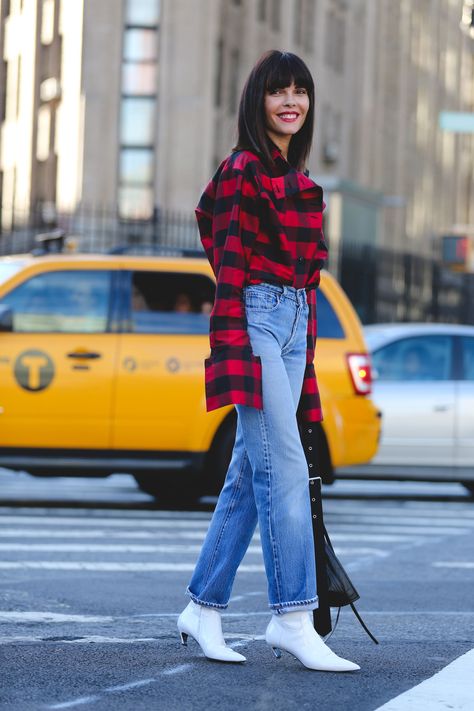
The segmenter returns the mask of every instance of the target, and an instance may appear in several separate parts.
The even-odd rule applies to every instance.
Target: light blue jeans
[[[245,554],[258,522],[268,586],[269,606],[275,614],[299,610],[311,610],[318,607],[314,549],[309,494],[308,467],[299,434],[296,415],[306,363],[306,341],[308,310],[305,289],[267,283],[245,286],[243,296],[248,324],[248,333],[253,352],[261,357],[263,385],[263,410],[237,404],[237,431],[230,464],[193,574],[186,591],[194,602],[220,609],[227,607],[237,569]]]

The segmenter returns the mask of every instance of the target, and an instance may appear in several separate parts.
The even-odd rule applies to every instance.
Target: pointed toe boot
[[[178,619],[177,624],[183,646],[187,646],[188,636],[192,637],[199,645],[207,658],[225,662],[244,662],[247,658],[226,646],[221,627],[221,616],[219,611],[213,608],[197,604],[191,600]]]
[[[276,657],[280,659],[282,650],[287,651],[295,657],[306,667],[313,670],[337,672],[355,671],[360,669],[359,665],[338,656],[329,648],[317,633],[312,624],[308,613],[304,611],[299,611],[277,615],[273,614],[265,635],[266,641],[271,647]]]

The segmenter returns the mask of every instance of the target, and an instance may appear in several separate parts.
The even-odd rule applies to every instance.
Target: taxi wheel
[[[461,482],[465,488],[469,491],[472,496],[474,496],[474,482],[468,482],[465,481]]]
[[[156,498],[158,503],[176,506],[191,504],[195,503],[200,497],[200,493],[196,475],[192,475],[175,470],[161,471],[151,474],[135,474],[134,477],[141,491]]]

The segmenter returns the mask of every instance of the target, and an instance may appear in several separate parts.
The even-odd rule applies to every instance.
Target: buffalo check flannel
[[[272,150],[276,170],[269,172],[256,154],[250,151],[236,151],[224,160],[207,186],[195,211],[202,243],[216,278],[216,295],[210,318],[210,356],[205,359],[205,383],[207,411],[231,404],[241,404],[263,409],[261,357],[253,353],[247,331],[247,321],[243,296],[244,285],[271,282],[306,289],[309,308],[307,336],[306,368],[297,414],[298,419],[307,422],[321,421],[322,412],[314,364],[317,331],[316,290],[320,281],[320,271],[327,256],[327,249],[322,229],[322,214],[325,207],[322,188],[305,174],[292,168],[275,145]]]

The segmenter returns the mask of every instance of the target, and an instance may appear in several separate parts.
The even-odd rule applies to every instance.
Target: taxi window
[[[12,276],[21,270],[23,266],[23,262],[15,262],[10,261],[6,262],[0,263],[0,284],[1,284],[8,280]]]
[[[463,351],[463,380],[474,381],[474,337],[463,337],[462,339]]]
[[[136,333],[189,334],[209,334],[209,315],[213,305],[215,286],[211,279],[201,274],[164,272],[154,272],[136,271],[131,273],[128,303],[129,319],[132,331]]]
[[[345,335],[343,328],[332,306],[322,290],[318,288],[317,295],[317,318],[318,338],[339,339],[343,339]]]
[[[1,303],[10,306],[13,312],[13,332],[69,333],[98,333],[107,331],[109,308],[111,275],[109,271],[81,270],[64,270],[47,272],[34,276],[17,287],[2,298]]]

